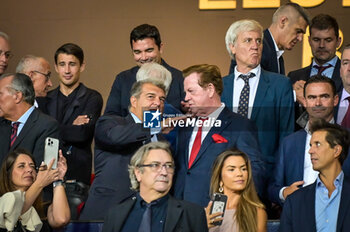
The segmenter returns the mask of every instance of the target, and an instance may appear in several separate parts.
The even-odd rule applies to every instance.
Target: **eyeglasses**
[[[13,55],[10,51],[5,51],[7,52],[0,50],[0,58],[3,54],[4,55],[6,59],[9,59],[14,56]]]
[[[50,79],[51,73],[52,72],[48,72],[47,74],[37,71],[33,71],[33,72],[38,73],[46,77],[46,81],[48,81]]]
[[[164,167],[167,172],[167,173],[172,174],[174,173],[175,165],[172,163],[163,163],[165,164],[158,163],[154,162],[156,163],[146,164],[138,165],[139,168],[144,167],[150,167],[150,169],[154,172],[159,172],[163,169]]]

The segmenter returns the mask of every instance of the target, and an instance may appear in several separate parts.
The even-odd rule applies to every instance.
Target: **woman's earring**
[[[222,193],[223,193],[223,184],[224,183],[220,182],[219,192]]]

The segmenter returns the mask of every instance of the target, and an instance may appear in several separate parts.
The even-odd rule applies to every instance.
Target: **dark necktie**
[[[150,203],[145,203],[146,205],[146,209],[143,215],[142,220],[140,224],[138,232],[151,232],[152,226],[152,205],[158,204],[157,203],[157,201],[154,201]]]
[[[17,137],[18,125],[19,127],[20,122],[14,122],[12,125],[11,137],[10,138],[11,140],[10,143],[11,148],[14,143]]]
[[[280,56],[279,60],[278,58],[279,62],[279,73],[283,75],[285,75],[284,61],[283,56]]]
[[[199,120],[203,122],[201,124],[202,126],[198,127],[198,130],[193,144],[192,148],[188,165],[188,167],[189,169],[192,165],[199,151],[201,146],[202,136],[202,129],[203,123],[209,118],[200,118],[196,120]]]
[[[248,114],[249,99],[250,89],[249,82],[249,78],[254,77],[255,75],[254,73],[250,73],[246,75],[241,74],[239,77],[242,78],[245,83],[240,95],[239,104],[237,113],[247,118]]]
[[[329,65],[323,66],[314,65],[314,66],[318,71],[317,75],[321,75],[325,70],[333,66],[331,64],[327,64]]]
[[[341,123],[341,127],[342,126],[346,128],[350,128],[350,97],[347,97],[346,100],[348,101],[349,105],[346,113]]]

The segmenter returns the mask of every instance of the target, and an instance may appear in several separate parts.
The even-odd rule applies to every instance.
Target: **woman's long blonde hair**
[[[234,218],[238,222],[239,231],[246,232],[257,232],[257,208],[265,208],[261,202],[256,192],[253,179],[252,178],[252,172],[250,162],[246,154],[237,149],[230,149],[220,154],[216,159],[213,166],[210,189],[210,193],[219,192],[220,184],[222,180],[221,174],[225,160],[229,157],[234,156],[238,156],[243,158],[246,164],[248,172],[248,176],[246,186],[242,191],[240,195],[240,199],[238,204]]]

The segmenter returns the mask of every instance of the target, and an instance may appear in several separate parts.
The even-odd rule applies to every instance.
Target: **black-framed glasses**
[[[11,52],[12,51],[5,51],[7,52],[0,50],[0,58],[3,54],[4,55],[6,59],[9,59],[14,56],[13,55]]]
[[[175,169],[175,165],[172,163],[166,163],[162,164],[157,162],[154,162],[154,163],[138,165],[139,168],[144,167],[148,167],[154,172],[160,172],[164,167],[166,171],[168,172],[166,173],[173,174]]]
[[[46,81],[48,81],[49,80],[51,76],[51,72],[49,72],[46,74],[35,70],[32,72],[38,73],[46,77]]]

